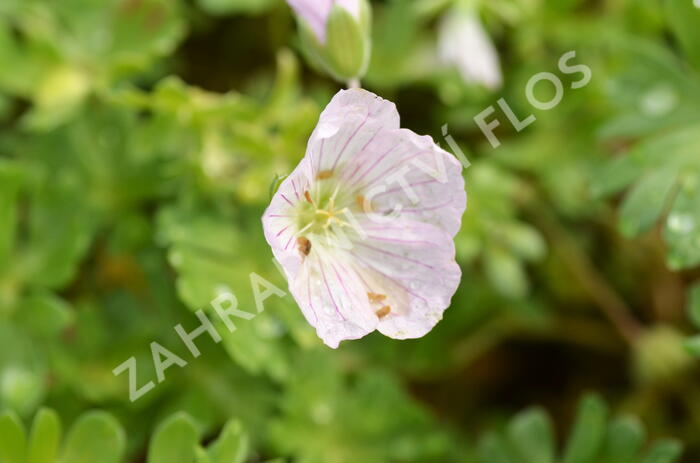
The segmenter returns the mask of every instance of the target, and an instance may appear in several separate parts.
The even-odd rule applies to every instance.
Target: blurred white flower
[[[452,66],[456,66],[465,82],[475,84],[480,84],[492,90],[498,89],[502,84],[502,76],[498,53],[482,24],[474,11],[454,7],[443,19],[439,27],[438,46],[438,51],[441,61]]]

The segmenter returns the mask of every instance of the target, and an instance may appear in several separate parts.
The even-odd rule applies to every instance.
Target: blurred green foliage
[[[479,463],[533,462],[550,463],[556,462],[569,463],[618,463],[647,462],[669,463],[677,460],[681,453],[681,447],[676,441],[664,440],[654,444],[642,455],[640,451],[645,445],[645,431],[643,425],[635,418],[623,416],[609,421],[607,408],[598,396],[587,396],[580,403],[577,414],[571,433],[562,452],[557,456],[556,445],[551,422],[546,412],[537,408],[523,411],[509,421],[503,433],[492,432],[484,436],[479,445]]]
[[[300,462],[664,463],[677,460],[681,447],[673,440],[645,448],[644,420],[651,437],[670,436],[685,444],[684,462],[700,461],[700,383],[694,354],[700,355],[700,11],[691,0],[473,0],[499,52],[506,85],[496,93],[462,81],[456,71],[437,60],[436,31],[454,0],[374,0],[373,58],[363,86],[397,103],[404,127],[431,135],[444,146],[443,124],[473,162],[465,172],[470,205],[455,243],[464,281],[443,321],[423,339],[401,342],[374,335],[332,351],[321,345],[290,296],[267,299],[264,313],[223,334],[219,345],[204,335],[196,340],[202,356],[194,360],[172,328],[180,323],[189,332],[200,324],[193,312],[204,310],[215,320],[209,304],[220,292],[233,291],[244,311],[256,307],[248,275],[254,271],[280,288],[286,288],[262,235],[260,220],[276,178],[288,174],[304,154],[306,141],[337,85],[312,71],[300,58],[294,20],[282,0],[1,0],[0,5],[0,410],[0,463],[245,462],[281,457]],[[559,57],[569,49],[594,72],[590,85],[572,91],[564,74],[565,97],[555,110],[541,111],[530,106],[523,90],[533,73],[556,70]],[[492,149],[472,119],[503,96],[521,118],[534,113],[537,122],[518,133],[498,111],[500,148]],[[154,340],[188,362],[186,368],[170,367],[162,384],[157,382],[149,347]],[[153,381],[156,388],[131,404],[127,374],[115,376],[112,369],[133,356],[138,367],[137,385]],[[584,398],[576,419],[570,415],[587,389],[597,389],[619,414],[639,416],[608,421],[606,408],[598,398]],[[505,418],[535,403],[547,407],[552,418],[539,409]],[[554,436],[571,436],[562,447]],[[63,439],[62,424],[72,423]]]

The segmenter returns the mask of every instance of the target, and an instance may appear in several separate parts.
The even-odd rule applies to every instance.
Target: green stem
[[[537,220],[542,229],[548,237],[550,242],[585,290],[603,313],[615,327],[620,335],[632,346],[643,329],[639,321],[635,318],[624,300],[602,276],[592,263],[589,257],[579,248],[577,244],[564,228],[549,214],[542,213],[541,209],[535,212]]]

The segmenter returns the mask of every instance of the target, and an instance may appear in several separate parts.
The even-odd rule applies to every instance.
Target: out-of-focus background
[[[694,354],[700,350],[700,177],[700,5],[692,0],[482,0],[472,5],[488,39],[496,45],[504,85],[466,80],[454,62],[441,60],[438,39],[456,11],[452,0],[374,0],[373,57],[362,86],[397,103],[403,126],[448,146],[442,126],[473,163],[464,171],[470,204],[456,240],[463,281],[441,324],[421,340],[397,341],[375,334],[332,350],[322,345],[290,296],[268,298],[263,313],[215,343],[205,335],[196,340],[202,355],[194,360],[173,329],[179,323],[189,332],[200,324],[195,314],[220,293],[232,290],[243,309],[254,307],[250,271],[286,289],[263,237],[260,220],[276,178],[289,173],[301,157],[320,112],[340,86],[310,69],[300,54],[295,19],[282,0],[0,0],[0,410],[0,463],[257,462],[272,460],[307,462],[647,463],[673,461],[682,442],[684,462],[700,462],[700,375]],[[529,78],[547,70],[564,82],[564,99],[552,110],[534,109],[524,95]],[[588,86],[571,89],[581,74],[564,74],[556,67],[560,57],[570,50],[593,72]],[[493,104],[502,146],[494,150],[472,119]],[[158,383],[150,349],[154,340],[188,363],[170,366]],[[133,403],[129,401],[129,371],[114,376],[113,369],[134,356],[137,388],[153,381],[154,387]],[[534,113],[537,121],[518,133],[495,103],[503,97],[520,119]],[[551,97],[546,83],[536,87],[541,101]],[[479,57],[465,46],[466,60]]]

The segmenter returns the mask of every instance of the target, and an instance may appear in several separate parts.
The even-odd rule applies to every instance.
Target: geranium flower
[[[502,75],[498,53],[488,34],[482,25],[476,13],[461,7],[455,7],[446,14],[439,27],[438,42],[438,52],[442,61],[457,68],[463,80],[468,83],[482,85],[492,90],[498,89],[502,84]]]
[[[376,330],[392,338],[402,339],[422,337],[440,320],[460,282],[461,272],[455,261],[454,236],[459,229],[466,204],[462,167],[455,158],[437,146],[431,138],[400,128],[399,115],[394,104],[362,89],[339,91],[323,112],[309,141],[305,157],[279,187],[262,219],[266,238],[288,279],[290,290],[306,318],[326,344],[334,348],[343,340],[356,339]]]

